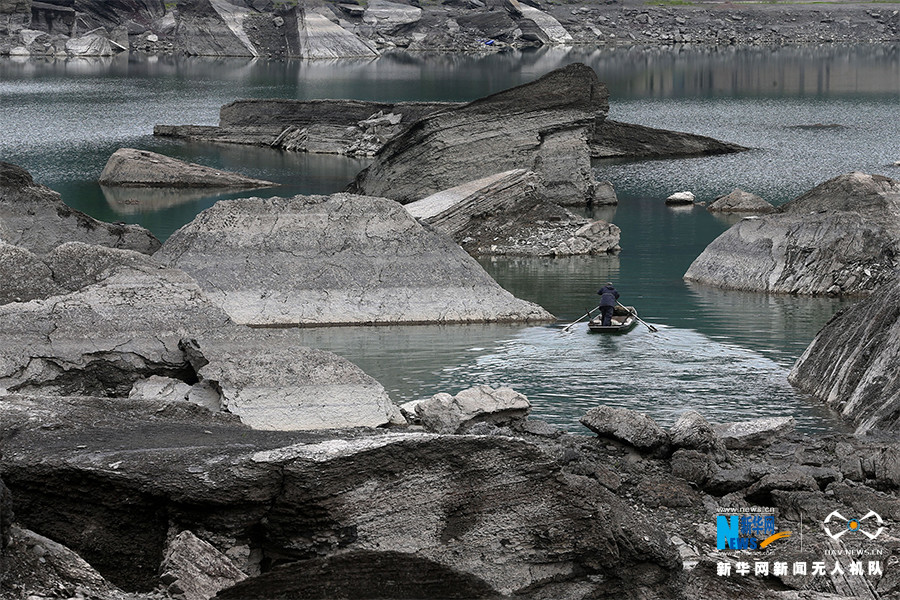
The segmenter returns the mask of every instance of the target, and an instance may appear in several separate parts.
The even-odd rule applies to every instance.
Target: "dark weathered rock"
[[[9,545],[0,556],[0,596],[5,600],[33,599],[66,596],[88,598],[99,600],[126,600],[129,596],[107,580],[81,557],[70,549],[54,540],[18,526],[11,526],[10,531]]]
[[[825,325],[794,366],[788,380],[796,387],[817,397],[857,425],[857,432],[862,433],[874,428],[896,431],[900,430],[900,374],[897,368],[900,357],[900,277],[875,290],[871,296],[840,312]]]
[[[221,201],[170,237],[155,259],[183,269],[195,277],[213,301],[222,306],[237,323],[261,325],[456,322],[545,320],[551,318],[548,312],[503,290],[478,264],[447,237],[424,229],[397,203],[384,199],[339,194],[322,196]]]
[[[436,436],[424,434],[349,435],[339,439],[295,433],[257,432],[231,425],[204,411],[119,400],[5,397],[0,403],[3,427],[18,430],[17,436],[4,438],[3,473],[15,495],[18,518],[75,549],[109,579],[130,590],[155,588],[170,525],[192,530],[226,555],[247,545],[264,567],[276,560],[296,578],[281,577],[278,569],[246,580],[222,597],[268,597],[311,588],[309,582],[334,582],[315,565],[341,565],[339,557],[358,552],[359,565],[339,572],[348,574],[347,589],[387,585],[372,581],[387,571],[408,582],[412,598],[441,584],[410,575],[409,562],[435,574],[443,573],[480,597],[550,590],[550,597],[565,597],[586,586],[606,594],[625,585],[666,586],[679,562],[661,531],[644,523],[629,507],[592,479],[566,474],[551,456],[530,442],[497,436]]]
[[[563,256],[612,253],[619,250],[619,227],[601,220],[593,221],[576,215],[563,207],[539,199],[537,175],[521,169],[504,172],[460,185],[405,205],[410,214],[441,232],[450,236],[472,255]]]
[[[779,208],[776,212],[760,217],[745,218],[713,241],[693,263],[685,274],[684,279],[731,289],[800,294],[865,294],[892,277],[900,264],[900,223],[896,217],[900,210],[900,182],[882,176],[851,173],[830,180]]]
[[[596,120],[606,118],[608,93],[592,69],[582,64],[574,64],[552,72],[537,80],[422,119],[386,145],[369,168],[359,175],[353,189],[369,195],[388,196],[404,204],[451,187],[501,171],[523,168],[535,171],[543,183],[542,195],[549,200],[568,204],[589,203],[593,193],[594,178],[590,168],[587,138]]]
[[[752,213],[763,214],[771,212],[776,209],[769,203],[760,197],[756,195],[736,188],[730,193],[717,198],[707,206],[707,210],[711,212],[734,213]]]
[[[654,450],[669,443],[669,435],[662,429],[649,416],[626,409],[607,406],[596,407],[587,412],[580,420],[582,424],[602,437],[610,437],[614,439],[623,441],[630,445],[643,450]]]
[[[526,397],[509,388],[494,389],[489,386],[481,385],[461,391],[455,396],[445,393],[438,394],[429,399],[418,402],[415,406],[415,412],[417,419],[427,431],[445,434],[461,433],[475,424],[485,422],[496,425],[507,426],[524,423],[532,406]]]
[[[103,223],[65,205],[57,193],[42,185],[35,183],[27,171],[12,164],[0,162],[0,238],[10,244],[24,248],[38,255],[46,254],[58,245],[71,241],[128,249],[150,254],[160,247],[159,241],[147,230],[136,225],[114,224]]]
[[[99,181],[102,185],[113,187],[168,187],[191,188],[195,187],[212,188],[247,188],[273,187],[279,184],[252,178],[193,163],[186,162],[153,152],[128,148],[120,148],[110,157],[100,176]]]
[[[230,587],[247,578],[246,574],[239,570],[230,559],[209,543],[199,538],[190,531],[185,530],[179,533],[167,546],[160,568],[161,578],[164,582],[168,579],[173,579],[168,585],[171,594],[177,585],[178,593],[184,595],[185,600],[207,600],[215,596],[220,590]]]

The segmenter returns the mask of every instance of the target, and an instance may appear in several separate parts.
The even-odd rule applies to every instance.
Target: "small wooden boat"
[[[603,326],[601,316],[594,317],[588,323],[588,332],[593,333],[622,334],[627,333],[633,329],[637,324],[638,320],[636,310],[632,307],[626,307],[616,306],[609,326]]]

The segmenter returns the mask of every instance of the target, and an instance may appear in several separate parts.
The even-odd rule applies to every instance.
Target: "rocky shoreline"
[[[127,50],[155,53],[182,53],[190,55],[325,58],[376,56],[385,49],[402,48],[417,51],[497,51],[509,47],[576,44],[594,46],[699,44],[768,46],[831,43],[894,43],[900,40],[900,16],[892,5],[832,2],[810,4],[784,3],[673,2],[656,6],[630,0],[616,0],[606,3],[499,0],[448,1],[432,3],[377,0],[367,3],[333,3],[308,0],[299,3],[261,2],[250,0],[198,0],[125,2],[4,0],[0,5],[0,55],[25,56],[65,56],[110,55]]]

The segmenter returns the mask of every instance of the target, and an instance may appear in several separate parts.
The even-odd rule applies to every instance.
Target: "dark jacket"
[[[618,291],[617,292],[613,286],[606,285],[597,292],[601,297],[600,306],[615,306],[620,295]]]

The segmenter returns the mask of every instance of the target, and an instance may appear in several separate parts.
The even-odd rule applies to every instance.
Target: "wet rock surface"
[[[396,323],[506,321],[536,321],[553,319],[547,312],[504,291],[480,266],[447,237],[424,229],[399,204],[382,198],[339,195],[221,201],[170,237],[155,257],[163,263],[181,268],[197,279],[204,291],[238,323],[260,325],[297,325],[349,323]]]
[[[264,187],[273,187],[277,184],[215,169],[207,166],[190,163],[149,151],[125,148],[116,151],[107,162],[100,176],[99,182],[103,185],[111,187],[179,187],[190,188],[197,187],[246,189]]]
[[[867,294],[896,274],[900,252],[900,229],[897,218],[900,213],[900,182],[880,175],[851,173],[834,178],[780,207],[773,213],[756,218],[745,218],[713,241],[692,264],[683,277],[687,280],[732,289],[799,294]]]
[[[835,315],[822,329],[794,366],[788,380],[796,387],[819,398],[857,425],[857,430],[862,433],[874,428],[900,432],[900,376],[896,367],[900,360],[900,278],[896,278],[877,289],[867,298]]]
[[[30,173],[18,166],[0,162],[0,239],[7,243],[27,250],[37,255],[47,254],[57,246],[72,241],[133,250],[149,255],[160,247],[160,243],[149,231],[137,225],[111,224],[99,221],[65,205],[59,194],[34,181]]]

